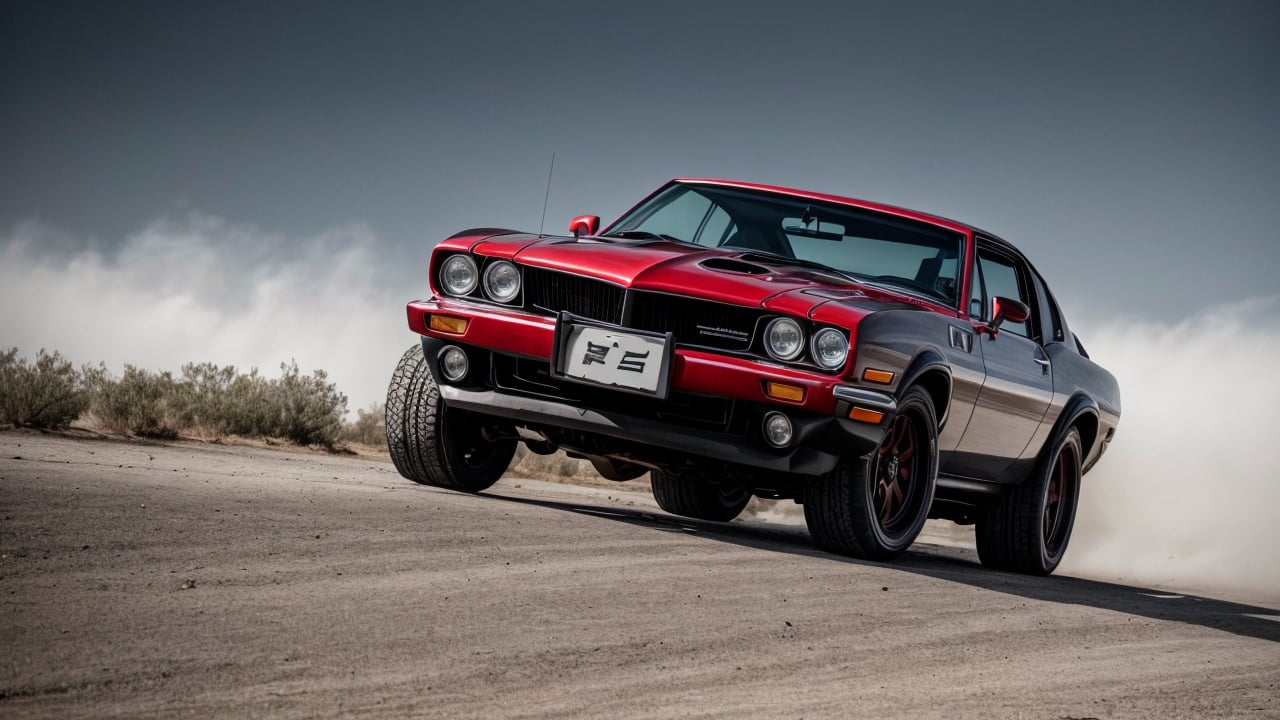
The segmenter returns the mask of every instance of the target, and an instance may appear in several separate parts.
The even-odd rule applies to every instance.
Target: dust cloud
[[[17,347],[28,358],[42,347],[60,351],[76,364],[104,362],[117,375],[125,362],[156,370],[178,371],[183,363],[209,361],[246,370],[256,366],[267,377],[278,376],[280,363],[296,359],[303,373],[322,368],[348,398],[351,411],[385,398],[386,384],[399,354],[414,341],[404,322],[404,305],[413,290],[390,288],[380,263],[389,263],[373,231],[362,225],[334,228],[312,237],[287,237],[196,212],[182,217],[160,219],[110,246],[61,235],[49,228],[28,223],[17,226],[0,241],[0,348]],[[421,255],[424,296],[426,250]]]
[[[1132,320],[1112,322],[1080,335],[1095,360],[1118,376],[1122,397],[1122,417],[1114,443],[1095,469],[1085,477],[1075,532],[1060,572],[1117,582],[1195,592],[1230,591],[1257,600],[1280,603],[1280,563],[1275,554],[1280,541],[1280,401],[1280,319],[1275,298],[1218,306],[1173,325]]]

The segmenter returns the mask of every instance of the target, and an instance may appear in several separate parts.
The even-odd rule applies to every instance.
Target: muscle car
[[[436,245],[430,260],[430,297],[407,304],[408,327],[420,337],[399,360],[388,393],[386,421],[390,453],[399,472],[411,481],[469,492],[486,490],[504,474],[520,442],[534,453],[564,452],[589,460],[602,477],[622,481],[649,474],[655,500],[668,513],[711,521],[732,521],[753,497],[800,502],[813,540],[823,549],[865,559],[890,560],[911,546],[928,517],[975,525],[977,549],[984,566],[1043,575],[1057,568],[1071,536],[1082,481],[1110,444],[1121,413],[1116,379],[1090,359],[1042,277],[1012,244],[968,225],[907,209],[819,193],[724,180],[678,179],[664,185],[604,229],[595,215],[576,217],[563,237],[483,227],[458,233]]]

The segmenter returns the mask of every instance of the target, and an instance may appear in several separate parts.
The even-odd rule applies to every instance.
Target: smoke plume
[[[1120,425],[1110,450],[1084,481],[1077,525],[1061,572],[1117,582],[1204,592],[1228,590],[1239,596],[1280,604],[1280,562],[1274,554],[1280,545],[1280,527],[1274,514],[1280,509],[1280,374],[1276,370],[1280,349],[1280,325],[1275,298],[1215,307],[1173,325],[1131,320],[1112,322],[1081,336],[1096,361],[1113,372],[1120,383],[1123,409]]]
[[[29,357],[42,347],[59,351],[77,363],[104,362],[117,375],[125,362],[156,370],[178,370],[183,363],[209,361],[246,370],[257,366],[268,378],[278,375],[280,363],[296,359],[303,372],[324,368],[354,409],[383,398],[389,375],[400,353],[414,340],[405,323],[403,309],[409,293],[393,291],[376,262],[379,241],[367,227],[357,225],[333,229],[310,238],[290,238],[194,212],[180,219],[160,219],[108,249],[83,249],[85,244],[31,224],[20,225],[0,245],[0,347],[16,346]]]

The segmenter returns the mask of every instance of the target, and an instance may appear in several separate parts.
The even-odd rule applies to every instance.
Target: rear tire
[[[516,449],[516,440],[490,440],[485,437],[484,428],[490,424],[485,416],[449,408],[443,402],[420,343],[415,343],[403,355],[393,373],[388,392],[385,418],[388,447],[393,463],[401,475],[417,483],[473,492],[485,490],[498,480],[510,464]]]
[[[1064,554],[1072,532],[1079,495],[1081,472],[1082,444],[1078,430],[1073,427],[1039,462],[1031,476],[988,504],[978,516],[975,533],[978,555],[983,565],[990,568],[1034,575],[1049,575],[1056,569]]]
[[[933,501],[938,470],[937,423],[934,408],[928,394],[920,387],[912,387],[904,394],[879,447],[864,457],[846,459],[830,474],[809,481],[805,488],[804,503],[805,518],[811,535],[818,546],[830,552],[871,560],[890,560],[901,554],[913,543],[923,527]]]
[[[651,490],[660,508],[669,513],[695,519],[725,522],[732,520],[739,515],[751,499],[751,492],[735,483],[725,482],[717,483],[673,478],[659,471],[651,471]]]

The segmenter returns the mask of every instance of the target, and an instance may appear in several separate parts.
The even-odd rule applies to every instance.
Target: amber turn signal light
[[[852,420],[870,423],[877,424],[884,418],[885,413],[854,406],[850,410],[848,416]]]
[[[765,392],[767,396],[776,399],[793,402],[803,402],[805,395],[805,390],[803,387],[775,382],[767,382],[765,386]]]
[[[445,333],[456,334],[464,334],[468,326],[468,320],[464,318],[460,318],[438,315],[429,315],[428,325],[430,329]]]
[[[866,368],[863,373],[862,377],[864,381],[882,384],[891,384],[895,376],[894,372],[870,368]]]

